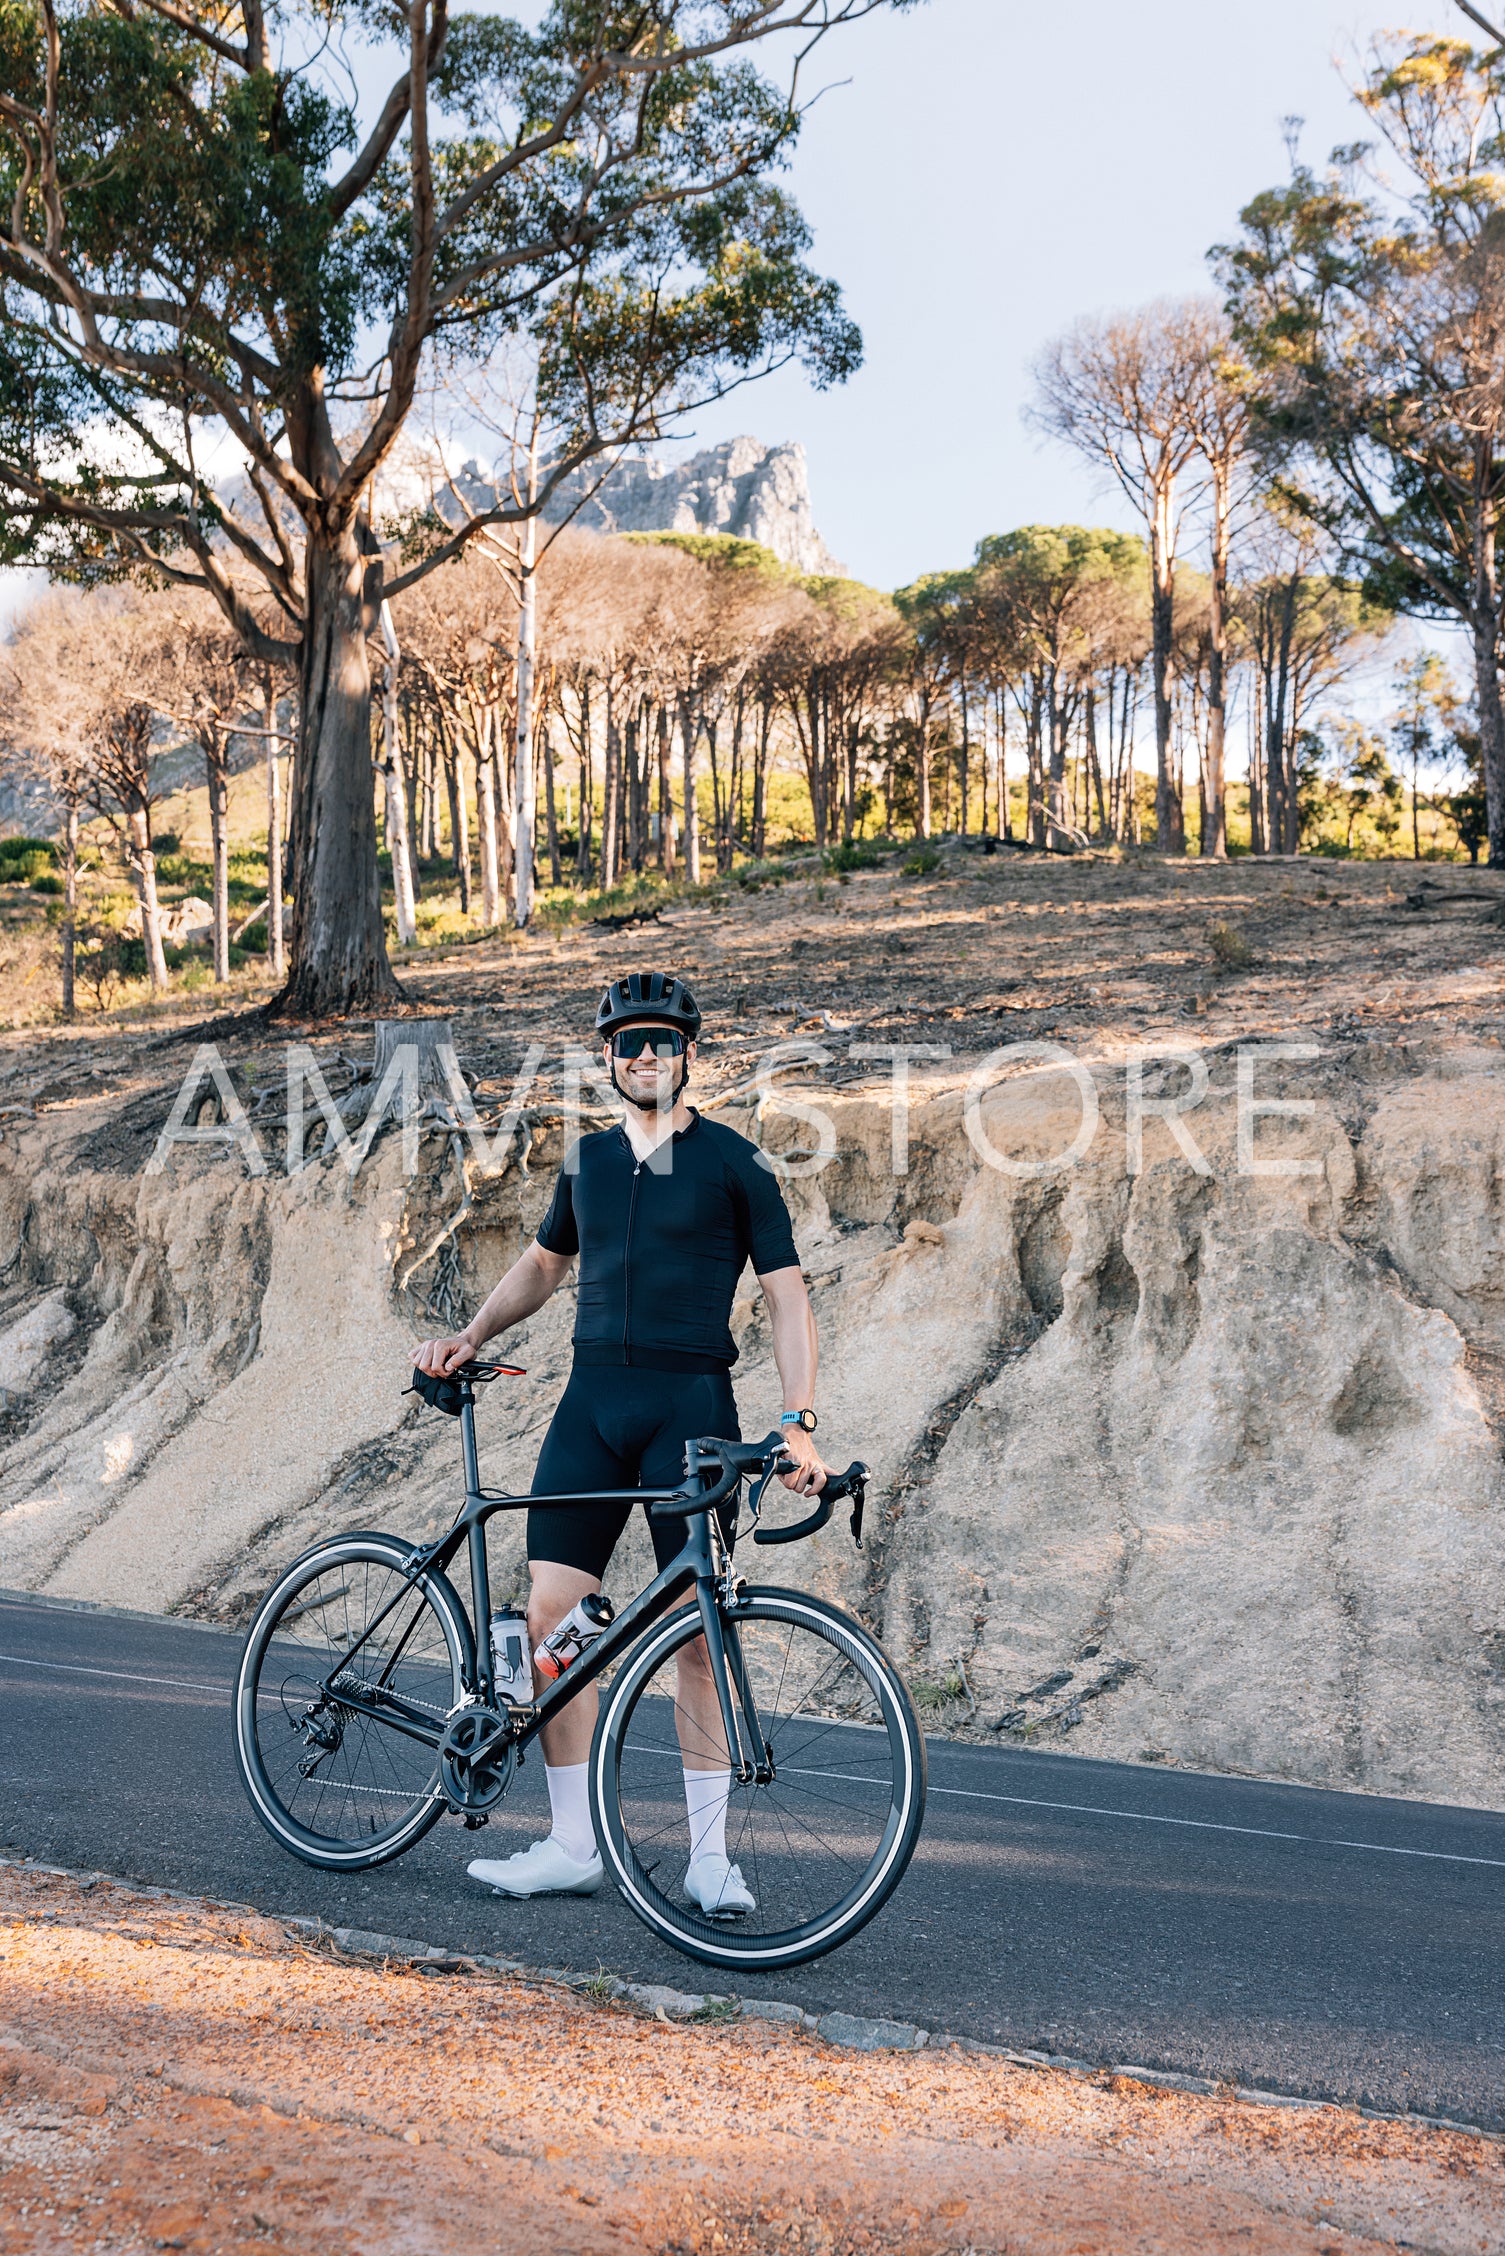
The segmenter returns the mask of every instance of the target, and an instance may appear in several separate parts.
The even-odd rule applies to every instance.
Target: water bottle
[[[490,1618],[490,1635],[496,1693],[498,1698],[518,1704],[525,1704],[532,1700],[533,1688],[528,1656],[526,1616],[510,1607],[494,1610]]]
[[[535,1669],[548,1681],[556,1680],[614,1620],[614,1606],[603,1593],[588,1593],[540,1644],[533,1656]]]

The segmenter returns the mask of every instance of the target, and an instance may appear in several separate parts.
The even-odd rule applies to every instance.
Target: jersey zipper
[[[624,1323],[623,1342],[625,1362],[629,1368],[632,1360],[630,1340],[631,1278],[630,1262],[633,1227],[639,1184],[643,1163],[639,1159],[634,1165],[624,1246]]]

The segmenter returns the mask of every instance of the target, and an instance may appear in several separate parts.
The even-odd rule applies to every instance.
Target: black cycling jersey
[[[621,1127],[584,1136],[560,1174],[537,1240],[556,1255],[581,1257],[574,1338],[576,1365],[622,1365],[681,1372],[725,1371],[738,1359],[729,1321],[737,1282],[749,1258],[759,1276],[799,1264],[789,1214],[777,1182],[754,1145],[733,1130],[693,1113],[689,1125],[640,1162]]]

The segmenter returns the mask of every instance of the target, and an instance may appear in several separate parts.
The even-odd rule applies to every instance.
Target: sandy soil
[[[520,1054],[530,1040],[556,1047],[588,1036],[595,993],[626,965],[670,962],[697,985],[708,1019],[697,1086],[712,1091],[748,1071],[767,1044],[801,1033],[825,1040],[838,1081],[887,1071],[847,1059],[849,1042],[909,1038],[949,1044],[957,1054],[1042,1035],[1098,1049],[1140,1039],[1208,1043],[1295,1030],[1328,1041],[1505,1038],[1505,882],[1495,873],[1439,863],[1172,863],[1152,857],[992,855],[950,845],[935,872],[907,878],[897,860],[845,880],[811,873],[753,891],[731,886],[705,905],[670,904],[659,918],[614,931],[593,924],[410,952],[397,965],[412,1010],[451,1017],[466,1066],[507,1076],[490,1095],[503,1102]],[[206,1025],[210,997],[181,995],[123,1025],[91,1014],[75,1026],[0,1035],[0,1097],[57,1107],[174,1083],[184,1064],[176,1039],[161,1050],[150,1034],[185,1035]],[[369,1036],[356,1026],[305,1030],[245,1011],[212,1024],[224,1053],[280,1079],[282,1043],[312,1032],[318,1047],[367,1049]],[[1235,942],[1217,953],[1212,927],[1228,926]],[[137,1162],[127,1133],[119,1157]]]
[[[555,2256],[803,2250],[1051,2256],[1357,2255],[1365,2249],[1413,2248],[1469,2256],[1505,2249],[1505,2148],[1486,2138],[1321,2109],[1290,2110],[1030,2069],[960,2049],[860,2056],[760,2020],[676,2026],[548,1984],[345,1959],[251,1913],[9,1867],[0,1868],[0,2250],[7,2256],[257,2248],[345,2256],[544,2250]]]

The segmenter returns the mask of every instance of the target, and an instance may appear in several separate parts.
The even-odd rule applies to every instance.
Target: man
[[[539,1233],[460,1335],[423,1344],[418,1367],[440,1376],[480,1353],[487,1341],[539,1310],[580,1258],[573,1369],[538,1456],[532,1494],[543,1496],[678,1483],[686,1438],[699,1435],[741,1438],[729,1372],[738,1354],[728,1326],[736,1285],[749,1258],[766,1297],[782,1394],[787,1487],[804,1494],[823,1487],[828,1472],[812,1440],[818,1340],[785,1203],[774,1176],[748,1139],[694,1111],[685,1098],[702,1015],[682,980],[656,971],[615,980],[595,1016],[608,1073],[628,1109],[622,1126],[583,1137],[563,1167]],[[469,1874],[502,1894],[593,1893],[604,1874],[590,1819],[587,1772],[597,1704],[593,1688],[569,1703],[541,1734],[553,1822],[549,1836],[506,1860],[474,1860]],[[684,1884],[692,1901],[721,1915],[746,1914],[755,1901],[725,1844],[731,1771],[702,1639],[679,1662],[678,1708],[691,1853]],[[534,1649],[587,1592],[597,1591],[631,1506],[537,1506],[528,1511],[529,1635]],[[684,1519],[649,1519],[660,1567],[685,1543]]]

